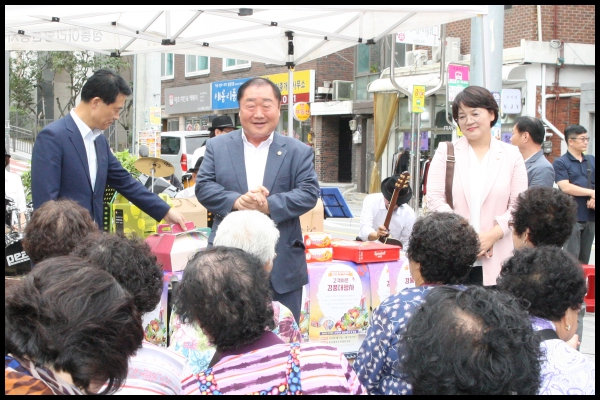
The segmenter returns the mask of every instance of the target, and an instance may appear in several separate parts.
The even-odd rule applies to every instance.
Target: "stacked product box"
[[[333,250],[331,247],[331,237],[329,233],[321,232],[309,232],[304,234],[304,240],[306,259],[307,263],[322,262],[331,261],[333,258]]]
[[[349,358],[353,358],[363,342],[372,317],[372,310],[378,306],[389,296],[399,292],[405,288],[414,287],[414,282],[410,274],[407,257],[402,253],[399,260],[368,263],[335,260],[326,262],[308,263],[309,283],[303,287],[302,304],[299,326],[304,341],[325,343],[336,346]]]
[[[304,303],[309,315],[302,317],[300,325],[307,319],[309,320],[308,337],[310,342],[317,342],[334,346],[344,353],[355,353],[364,339],[369,325],[369,315],[371,296],[371,288],[368,269],[366,264],[356,264],[352,262],[338,261],[330,261],[328,262],[317,262],[308,264],[309,276],[309,282],[306,294],[308,301]]]
[[[396,261],[400,259],[400,247],[378,242],[368,242],[354,241],[342,239],[331,239],[331,245],[333,249],[333,258],[336,260],[340,260],[353,261],[359,263],[379,262],[390,261]]]

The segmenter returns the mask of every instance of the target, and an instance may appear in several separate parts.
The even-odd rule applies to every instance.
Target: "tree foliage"
[[[55,76],[61,74],[66,74],[68,82],[66,87],[68,94],[66,102],[54,93],[58,110],[60,114],[59,117],[63,117],[74,107],[88,76],[98,69],[107,68],[119,73],[131,66],[124,58],[109,57],[89,51],[52,51],[48,52],[28,51],[17,51],[15,56],[10,58],[10,68],[9,79],[11,107],[22,113],[38,114],[36,110],[37,105],[34,100],[34,91],[39,88],[42,92],[40,98],[47,94],[44,90],[54,90],[54,83],[47,89],[47,85],[42,85],[42,73],[49,69],[53,71]],[[120,124],[126,129],[131,129],[127,124],[129,114],[132,108],[132,99],[126,102],[122,115],[124,121]]]
[[[16,56],[9,59],[9,81],[10,91],[9,96],[11,109],[18,112],[22,115],[32,114],[36,114],[36,104],[34,98],[34,92],[40,85],[43,70],[48,68],[46,57],[39,57],[38,52],[34,51],[16,51]]]

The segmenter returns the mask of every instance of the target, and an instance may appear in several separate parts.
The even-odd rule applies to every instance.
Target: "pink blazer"
[[[523,159],[517,147],[492,138],[490,146],[488,173],[489,177],[486,183],[482,197],[481,216],[481,231],[488,231],[498,224],[504,232],[504,237],[493,246],[493,254],[491,258],[483,257],[483,285],[495,285],[503,261],[512,255],[513,248],[512,235],[508,225],[515,202],[519,194],[527,189],[528,185],[526,169]],[[446,203],[445,188],[445,180],[447,147],[446,143],[440,143],[430,165],[427,184],[427,203],[429,211],[454,212],[470,220],[470,196],[468,139],[462,137],[454,143],[456,162],[452,190],[454,210]]]

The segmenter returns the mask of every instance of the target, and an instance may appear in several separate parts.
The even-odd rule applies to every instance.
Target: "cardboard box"
[[[302,298],[301,302],[302,306],[300,315],[300,319],[298,322],[303,341],[304,342],[309,342],[310,311],[310,283],[303,286],[302,293]]]
[[[414,287],[415,285],[408,266],[408,260],[405,255],[401,253],[400,260],[377,263],[368,263],[367,266],[369,270],[371,289],[371,307],[374,309],[380,305],[386,298],[401,291],[406,288]]]
[[[327,262],[333,260],[333,251],[331,247],[325,248],[310,248],[305,250],[306,258],[306,263],[319,262]]]
[[[157,232],[157,226],[159,222],[142,211],[119,193],[116,193],[111,205],[112,217],[112,227],[111,232],[122,232],[126,234],[136,233],[140,238],[145,238]],[[167,194],[161,193],[157,195],[172,207],[172,200]],[[163,219],[160,223],[165,223]]]
[[[313,232],[323,232],[324,228],[324,209],[322,199],[318,198],[316,206],[310,211],[300,216],[300,221],[302,233]]]
[[[364,242],[339,239],[332,239],[333,256],[334,260],[344,260],[353,261],[359,263],[379,262],[388,261],[396,261],[400,259],[400,247],[391,245],[384,244],[379,242]]]
[[[207,247],[208,241],[207,228],[194,228],[193,222],[186,222],[188,230],[182,231],[179,225],[172,225],[164,224],[158,225],[158,232],[149,236],[145,239],[152,251],[157,257],[158,261],[162,264],[163,270],[173,272],[180,271],[184,269],[191,255]]]
[[[324,248],[331,247],[331,236],[329,233],[321,232],[309,232],[304,235],[304,244],[306,249],[315,248]]]
[[[305,307],[309,307],[309,313],[310,325],[308,329],[309,342],[317,342],[334,346],[344,353],[352,354],[357,352],[365,337],[369,326],[370,294],[371,289],[368,270],[367,266],[344,261],[334,261],[308,264],[309,280],[309,289],[306,294],[309,299],[309,303],[304,303]],[[301,324],[305,321],[301,317]]]
[[[172,207],[179,212],[183,214],[187,221],[193,222],[196,227],[207,227],[207,211],[205,207],[200,204],[197,198],[172,198]]]

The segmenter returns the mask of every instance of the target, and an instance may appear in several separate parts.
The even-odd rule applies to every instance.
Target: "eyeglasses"
[[[583,142],[589,142],[590,138],[588,137],[579,137],[575,138],[571,138],[570,140],[579,140]]]
[[[458,116],[458,122],[461,124],[467,123],[469,120],[469,119],[473,122],[478,122],[481,117],[481,114],[477,112],[470,115],[462,115]]]

